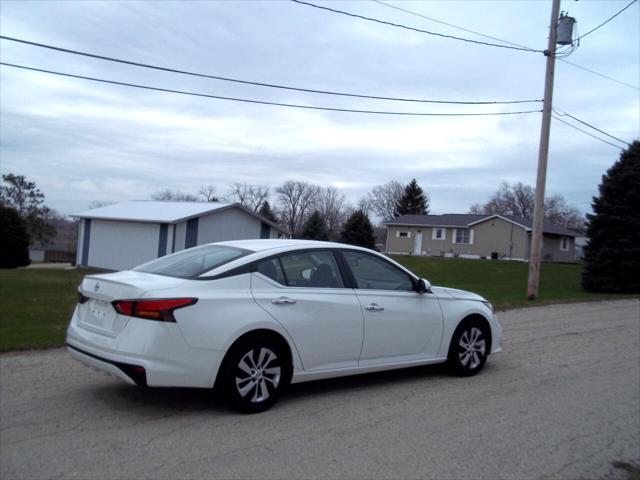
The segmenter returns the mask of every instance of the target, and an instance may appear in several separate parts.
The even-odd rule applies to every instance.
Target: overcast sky
[[[45,193],[48,205],[67,215],[84,209],[93,201],[114,201],[149,198],[154,191],[169,188],[195,193],[202,184],[213,184],[222,195],[234,181],[276,186],[290,178],[339,187],[353,203],[373,187],[395,178],[405,183],[414,177],[430,195],[432,213],[464,213],[472,203],[484,202],[502,181],[535,184],[541,114],[475,117],[411,117],[332,112],[257,105],[164,93],[25,71],[3,66],[0,70],[0,171],[25,175]],[[546,58],[541,54],[477,45],[404,30],[284,1],[155,2],[1,1],[0,22],[2,35],[145,63],[253,81],[372,95],[460,101],[489,101],[542,99]],[[619,83],[557,61],[554,106],[628,142],[640,137],[640,11],[639,2],[581,41],[580,47],[566,60],[630,85]],[[446,113],[499,112],[541,109],[541,103],[479,106],[420,104],[329,96],[202,79],[76,56],[2,40],[0,54],[3,62],[157,87],[284,103],[354,109]],[[536,49],[546,49],[551,1],[408,1],[389,3],[446,22]],[[561,195],[585,212],[603,173],[617,160],[620,150],[553,120],[546,193]],[[313,2],[333,8],[445,34],[492,41],[370,1]],[[628,1],[582,1],[563,1],[562,7],[578,20],[578,32],[585,33],[627,5]]]

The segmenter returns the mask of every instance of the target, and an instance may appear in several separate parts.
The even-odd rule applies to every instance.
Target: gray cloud
[[[194,191],[202,184],[215,184],[222,193],[236,180],[276,186],[290,177],[339,187],[354,202],[374,186],[393,178],[405,181],[415,177],[430,194],[434,212],[464,212],[471,203],[484,201],[503,179],[534,184],[541,114],[512,117],[428,118],[373,116],[287,109],[187,97],[60,78],[2,67],[0,93],[1,173],[16,172],[36,180],[52,207],[68,214],[85,208],[90,201],[146,198],[155,190],[166,188]],[[3,2],[0,24],[3,34],[123,58],[220,75],[290,85],[379,95],[467,100],[542,98],[544,56],[471,45],[394,29],[283,2]],[[2,41],[0,53],[3,61],[116,80],[220,95],[345,108],[443,112],[502,111],[521,109],[519,105],[465,107],[408,104],[322,96],[186,77],[62,54]],[[639,136],[639,92],[557,62],[555,105],[628,141]],[[403,2],[405,8],[537,48],[546,45],[549,4],[540,2]],[[618,158],[619,151],[555,121],[553,125],[547,191],[586,209],[603,172]],[[589,36],[569,60],[636,85],[639,77],[638,6],[633,7],[608,25]],[[334,2],[334,7],[455,35],[462,33],[370,2]],[[624,6],[624,2],[572,2],[570,12],[578,18],[580,30],[584,32]]]

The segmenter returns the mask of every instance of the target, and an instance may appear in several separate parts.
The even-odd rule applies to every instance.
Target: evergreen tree
[[[29,251],[28,249],[30,241],[25,222],[21,217],[16,209],[0,204],[0,230],[2,233],[2,242],[0,242],[0,268],[14,268],[22,266],[26,266],[30,264]]]
[[[603,177],[599,189],[599,196],[593,199],[592,207],[594,214],[587,214],[588,222],[587,233],[588,243],[585,249],[582,285],[587,291],[600,292],[640,293],[640,141],[635,140],[629,148],[621,153],[619,161],[612,166]]]
[[[307,220],[304,225],[302,235],[302,239],[313,240],[327,241],[329,239],[326,224],[319,211],[316,210]]]
[[[275,223],[278,223],[278,219],[272,209],[268,201],[266,199],[262,204],[258,211],[258,214]]]
[[[429,199],[417,182],[415,177],[409,184],[405,186],[403,195],[402,195],[397,204],[396,209],[397,216],[409,214],[424,215],[429,213]]]
[[[46,246],[56,234],[56,230],[52,222],[54,218],[54,212],[44,205],[45,196],[36,186],[35,182],[26,181],[25,176],[10,174],[2,175],[3,184],[0,187],[0,204],[9,207],[13,207],[24,221],[30,240],[39,242]]]
[[[367,215],[361,210],[356,210],[349,218],[344,225],[340,237],[340,242],[363,247],[373,249],[375,244],[375,239],[372,225]]]

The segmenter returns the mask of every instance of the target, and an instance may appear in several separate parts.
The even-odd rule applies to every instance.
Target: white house
[[[278,238],[285,234],[278,225],[239,204],[212,202],[132,201],[128,201],[82,212],[74,215],[80,220],[76,261],[78,266],[88,266],[114,270],[127,269],[153,259],[187,248],[212,242],[241,239]]]

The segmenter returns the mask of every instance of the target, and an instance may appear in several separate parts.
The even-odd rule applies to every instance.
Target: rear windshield
[[[188,279],[194,279],[207,272],[224,264],[242,257],[252,252],[242,249],[233,247],[214,245],[205,245],[185,250],[163,257],[151,261],[134,268],[133,270],[148,273]]]

